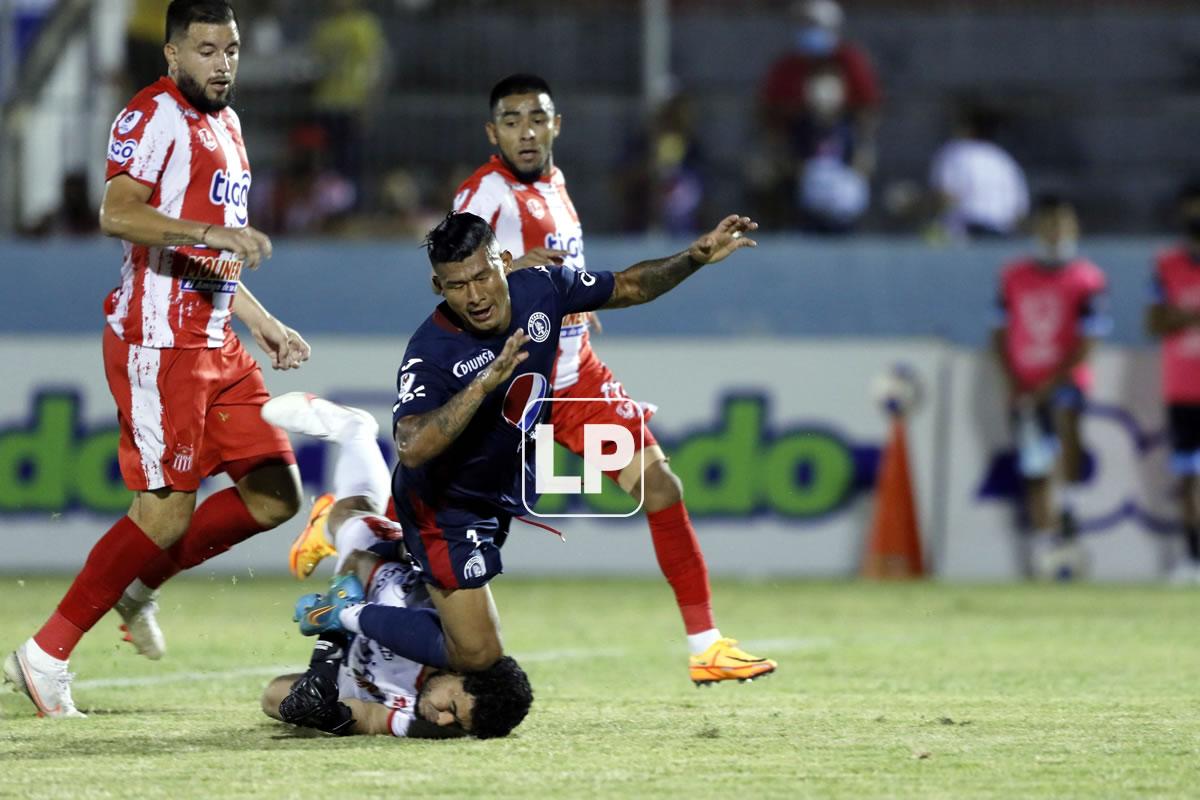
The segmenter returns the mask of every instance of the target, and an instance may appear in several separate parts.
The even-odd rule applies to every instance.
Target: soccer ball
[[[887,415],[908,415],[918,407],[922,394],[920,382],[914,369],[908,364],[898,363],[874,378],[871,383],[871,397]]]

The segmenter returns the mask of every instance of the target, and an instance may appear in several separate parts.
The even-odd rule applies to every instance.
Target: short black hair
[[[472,712],[471,735],[481,739],[505,737],[526,717],[533,700],[532,688],[526,674],[512,657],[505,656],[484,671],[463,673],[463,691],[475,698]]]
[[[193,23],[208,24],[222,24],[237,21],[236,14],[229,0],[172,0],[167,10],[165,35],[168,43],[178,36],[186,35],[188,29]]]
[[[1064,194],[1053,192],[1043,192],[1036,195],[1031,205],[1031,212],[1036,215],[1041,213],[1062,211],[1066,210],[1071,211],[1076,209],[1071,199]]]
[[[491,91],[489,99],[489,113],[493,112],[501,99],[514,95],[532,93],[546,93],[553,101],[553,93],[547,81],[539,76],[528,73],[517,73],[505,77],[495,85]]]
[[[446,218],[427,234],[421,246],[426,248],[431,264],[435,268],[442,264],[463,261],[481,247],[485,247],[495,240],[495,234],[490,225],[480,217],[470,212],[451,212]]]

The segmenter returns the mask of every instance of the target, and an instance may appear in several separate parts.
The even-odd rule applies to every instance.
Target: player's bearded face
[[[195,23],[189,26],[187,36],[166,45],[170,74],[187,100],[199,111],[210,114],[215,113],[229,106],[233,100],[240,48],[240,40],[236,23],[223,24],[211,24]]]
[[[511,302],[505,272],[511,257],[506,253],[501,254],[495,241],[486,246],[480,247],[463,261],[437,265],[435,270],[434,285],[450,307],[468,328],[478,333],[492,335],[504,332],[511,322]]]
[[[500,98],[493,112],[493,120],[487,124],[488,138],[497,147],[504,162],[520,181],[530,183],[548,175],[553,166],[552,149],[561,127],[561,117],[556,115],[554,105],[548,94],[529,93]]]

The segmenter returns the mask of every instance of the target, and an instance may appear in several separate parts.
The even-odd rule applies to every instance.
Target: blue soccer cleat
[[[327,594],[312,593],[304,595],[297,601],[293,620],[299,623],[300,632],[304,635],[311,636],[331,631],[345,632],[339,621],[340,612],[344,609],[365,602],[365,593],[361,583],[354,574],[339,575],[334,579]]]

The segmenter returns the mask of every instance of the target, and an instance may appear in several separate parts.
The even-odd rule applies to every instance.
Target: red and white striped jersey
[[[585,269],[582,232],[579,217],[569,197],[561,170],[554,168],[549,178],[530,184],[520,182],[499,157],[494,155],[459,187],[453,203],[454,211],[474,213],[489,222],[495,231],[501,249],[509,251],[515,260],[532,248],[543,247],[566,251],[565,266],[579,270]],[[554,375],[554,389],[560,391],[577,383],[581,358],[589,351],[588,314],[573,314],[563,319],[559,342],[559,352]]]
[[[229,227],[246,227],[251,174],[237,114],[228,108],[212,116],[195,110],[169,77],[164,77],[139,92],[114,121],[107,156],[107,179],[124,174],[154,190],[148,203],[168,217]],[[233,300],[239,285],[242,262],[231,253],[200,246],[152,247],[125,242],[121,284],[109,297],[106,307],[108,325],[126,343],[158,348],[218,348],[232,333],[229,324]]]

